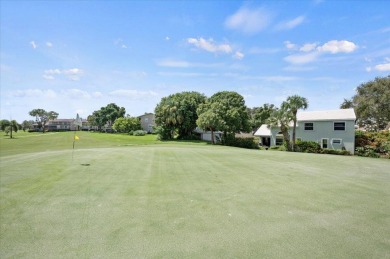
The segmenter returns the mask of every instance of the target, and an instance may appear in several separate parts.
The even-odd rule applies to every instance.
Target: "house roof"
[[[337,110],[316,111],[302,112],[298,112],[297,117],[297,121],[315,121],[336,120],[356,120],[356,116],[354,110],[355,109],[341,109]]]
[[[271,129],[267,127],[269,126],[267,124],[263,124],[254,134],[256,136],[270,136],[272,135],[271,133]]]

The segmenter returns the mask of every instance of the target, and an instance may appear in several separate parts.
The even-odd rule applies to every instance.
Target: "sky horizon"
[[[19,1],[1,0],[0,53],[1,78],[0,119],[32,120],[29,111],[38,108],[58,112],[61,119],[75,118],[77,113],[84,118],[111,102],[126,108],[126,114],[137,116],[154,111],[161,98],[178,92],[193,91],[202,93],[209,97],[218,91],[236,91],[244,97],[248,108],[257,107],[267,103],[278,106],[289,96],[296,94],[307,98],[309,102],[308,111],[338,109],[344,98],[352,98],[358,85],[390,74],[390,20],[387,15],[390,5],[387,1],[343,1],[317,0],[295,1],[76,1]]]

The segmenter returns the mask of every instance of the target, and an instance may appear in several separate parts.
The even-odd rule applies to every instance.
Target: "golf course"
[[[156,135],[136,136],[103,133],[77,132],[78,140],[73,144],[75,132],[45,133],[26,133],[18,131],[12,140],[1,131],[0,140],[0,258],[390,258],[390,160],[358,157],[299,153],[264,150],[251,150],[210,144],[198,141],[157,141]]]

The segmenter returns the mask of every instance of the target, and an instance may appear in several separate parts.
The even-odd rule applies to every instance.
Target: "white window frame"
[[[321,148],[325,148],[323,146],[323,140],[327,140],[327,147],[326,148],[328,149],[330,145],[329,140],[329,138],[322,138],[321,141]]]
[[[332,141],[332,145],[342,145],[342,139],[337,138],[333,138]],[[336,143],[333,141],[338,141],[341,143]]]
[[[346,131],[346,122],[344,121],[334,121],[333,126],[333,131]],[[336,122],[337,123],[344,123],[344,129],[343,130],[339,129],[336,130],[335,127]]]
[[[284,139],[279,137],[278,137],[276,138],[275,139],[275,146],[282,146],[284,142]],[[282,140],[281,144],[278,144],[278,140]]]
[[[314,131],[314,122],[304,122],[304,131]],[[306,124],[310,124],[308,123],[312,124],[312,129],[306,129]]]

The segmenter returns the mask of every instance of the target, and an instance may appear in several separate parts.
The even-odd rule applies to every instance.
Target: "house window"
[[[276,140],[275,146],[276,144],[276,146],[280,146],[283,145],[283,138],[281,138],[277,137]]]
[[[304,130],[309,131],[313,131],[314,129],[314,123],[310,122],[311,123],[304,123]]]
[[[146,124],[149,120],[149,118],[145,118],[145,119]]]
[[[342,142],[342,140],[340,139],[333,139],[332,142],[332,144],[336,144],[340,145]]]
[[[334,122],[334,131],[345,131],[345,122]]]
[[[322,148],[327,149],[328,147],[328,139],[322,139],[321,142],[322,145],[321,146]]]

